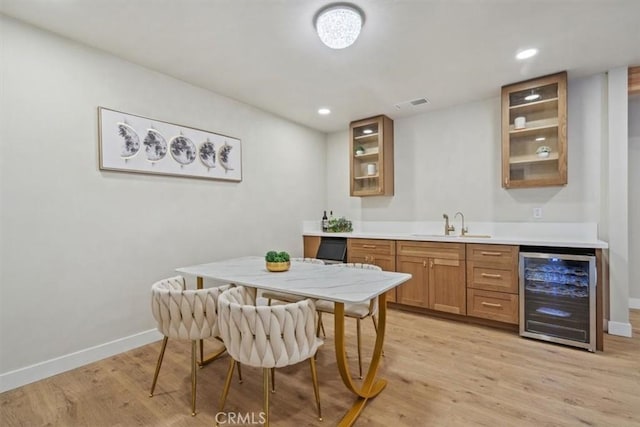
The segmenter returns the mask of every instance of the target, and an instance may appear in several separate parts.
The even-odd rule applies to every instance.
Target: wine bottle
[[[328,220],[326,212],[326,209],[323,214],[322,220],[321,225],[322,223],[322,231],[324,232],[328,231]]]

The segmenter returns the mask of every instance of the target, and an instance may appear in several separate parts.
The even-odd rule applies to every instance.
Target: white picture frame
[[[144,117],[98,106],[99,138],[99,170],[163,175],[242,182],[242,158],[241,141],[237,138],[195,128]]]

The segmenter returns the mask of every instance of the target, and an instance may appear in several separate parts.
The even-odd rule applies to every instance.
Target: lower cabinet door
[[[413,306],[428,308],[428,282],[429,278],[425,267],[427,260],[413,257],[401,257],[397,257],[396,268],[398,272],[408,273],[412,275],[411,279],[396,288],[396,299],[397,303]]]
[[[465,264],[464,260],[446,259],[433,258],[429,260],[429,308],[434,310],[463,315],[466,315],[466,281]]]

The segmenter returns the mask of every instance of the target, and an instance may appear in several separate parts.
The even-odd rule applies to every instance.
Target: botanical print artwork
[[[171,154],[174,159],[179,163],[183,165],[187,165],[191,163],[195,160],[196,156],[196,146],[190,139],[183,136],[177,136],[172,139],[170,146],[171,146]]]
[[[140,148],[140,142],[139,137],[135,130],[132,127],[125,123],[118,123],[118,133],[123,139],[123,143],[121,147],[121,152],[120,156],[125,159],[130,158],[136,155]]]
[[[202,143],[200,147],[200,159],[204,165],[210,168],[214,168],[216,160],[216,151],[215,146],[211,141],[207,141]]]
[[[167,143],[165,139],[161,133],[154,129],[148,129],[147,134],[143,142],[146,148],[145,148],[147,159],[152,162],[158,161],[162,159],[166,156],[167,152]]]
[[[209,179],[237,182],[242,182],[242,152],[241,141],[236,138],[199,129],[171,123],[100,107],[98,107],[99,137],[98,141],[99,170]]]
[[[225,142],[225,144],[220,148],[219,153],[219,161],[221,165],[225,170],[225,172],[227,172],[233,170],[233,169],[230,165],[230,153],[232,149],[232,147]]]

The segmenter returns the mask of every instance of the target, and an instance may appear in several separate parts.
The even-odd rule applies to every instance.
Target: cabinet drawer
[[[511,266],[489,265],[485,263],[467,260],[467,286],[471,288],[478,289],[511,293],[518,293],[518,273],[516,269]]]
[[[519,248],[518,246],[481,244],[467,244],[466,253],[466,257],[468,260],[480,262],[484,263],[497,264],[508,266],[517,267]]]
[[[402,256],[407,256],[429,258],[465,260],[465,244],[451,243],[424,242],[410,241],[397,241],[397,255]]]
[[[389,255],[394,256],[396,252],[396,243],[394,240],[372,239],[348,239],[347,246],[348,254],[357,253],[361,253],[383,255]]]
[[[467,291],[467,315],[470,316],[484,318],[507,323],[518,324],[518,295],[500,292],[478,290],[469,288]]]

